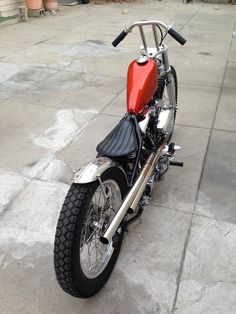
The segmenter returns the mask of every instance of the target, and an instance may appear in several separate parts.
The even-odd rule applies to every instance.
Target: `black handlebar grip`
[[[128,34],[124,31],[122,31],[115,39],[112,43],[112,44],[115,48],[127,35]]]
[[[186,39],[183,37],[176,31],[172,28],[171,27],[168,31],[169,34],[177,41],[182,45],[184,45],[186,43]]]
[[[183,167],[184,165],[184,163],[183,162],[171,161],[170,162],[171,167],[172,166],[176,166]]]

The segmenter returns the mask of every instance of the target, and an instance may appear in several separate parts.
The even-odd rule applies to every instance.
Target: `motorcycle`
[[[177,109],[177,78],[175,68],[169,65],[167,46],[162,42],[168,33],[183,46],[186,40],[170,26],[158,21],[152,20],[150,21],[138,21],[125,28],[112,43],[115,48],[135,27],[139,28],[142,41],[139,51],[142,54],[129,65],[127,83],[127,112],[121,120],[97,147],[97,158],[76,172],[60,213],[56,231],[54,247],[54,266],[57,279],[59,284],[64,291],[73,296],[83,298],[91,297],[101,289],[108,279],[116,263],[121,247],[123,237],[129,225],[139,218],[150,199],[154,183],[162,180],[170,165],[183,167],[183,162],[173,161],[176,151],[181,148],[170,142],[174,127]],[[154,38],[155,48],[148,47],[144,31],[145,26],[151,26]],[[160,34],[160,43],[159,41],[158,30]]]

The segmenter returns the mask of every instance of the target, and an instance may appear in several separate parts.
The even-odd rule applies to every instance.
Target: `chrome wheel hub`
[[[102,191],[101,186],[98,186],[89,204],[81,235],[80,244],[80,262],[82,270],[87,277],[91,279],[98,277],[106,267],[114,251],[112,240],[108,246],[101,243],[100,238],[104,233],[118,210],[122,201],[120,189],[117,183],[113,180],[107,180],[102,183],[106,194],[104,198],[104,191]]]

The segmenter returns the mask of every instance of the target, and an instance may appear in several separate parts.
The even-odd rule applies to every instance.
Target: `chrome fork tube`
[[[139,28],[141,36],[143,43],[144,49],[147,53],[147,44],[144,32],[143,28],[140,24]]]
[[[167,49],[168,51],[167,46],[165,46],[165,50],[163,52],[163,59],[164,69],[166,73],[167,71],[167,92],[172,105],[175,107],[176,107],[176,101],[174,88],[174,84],[171,73],[171,69],[169,63]]]
[[[156,46],[158,52],[159,50],[159,46],[158,39],[157,31],[156,27],[157,29],[156,25],[152,25],[153,33]]]

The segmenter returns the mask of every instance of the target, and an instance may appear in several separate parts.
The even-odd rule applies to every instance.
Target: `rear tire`
[[[100,233],[103,233],[101,222],[109,216],[108,211],[113,214],[111,207],[107,207],[105,200],[102,209],[95,203],[98,197],[98,192],[101,187],[97,181],[86,184],[72,184],[65,199],[59,218],[56,233],[54,247],[54,266],[57,279],[59,284],[64,291],[73,296],[82,298],[86,298],[90,297],[99,291],[104,286],[110,275],[114,267],[118,257],[122,242],[123,236],[122,229],[117,235],[116,244],[113,243],[114,247],[109,247],[109,254],[108,248],[99,241]],[[112,190],[112,183],[116,188],[115,193],[120,194],[120,203],[127,192],[127,184],[125,178],[117,168],[110,168],[103,173],[101,177],[102,181]],[[111,206],[117,210],[119,207],[118,202],[119,198],[112,195],[112,192],[108,191],[109,195],[109,204],[114,204]],[[100,270],[96,273],[91,265],[91,258],[96,255],[94,269],[101,264]],[[89,257],[87,264],[83,262],[83,258],[86,257],[86,251],[83,256],[83,252],[84,246]],[[108,254],[103,263],[101,251]],[[95,243],[91,251],[91,245],[92,239]],[[100,260],[98,260],[98,254],[100,254]],[[100,197],[98,202],[100,205]]]

